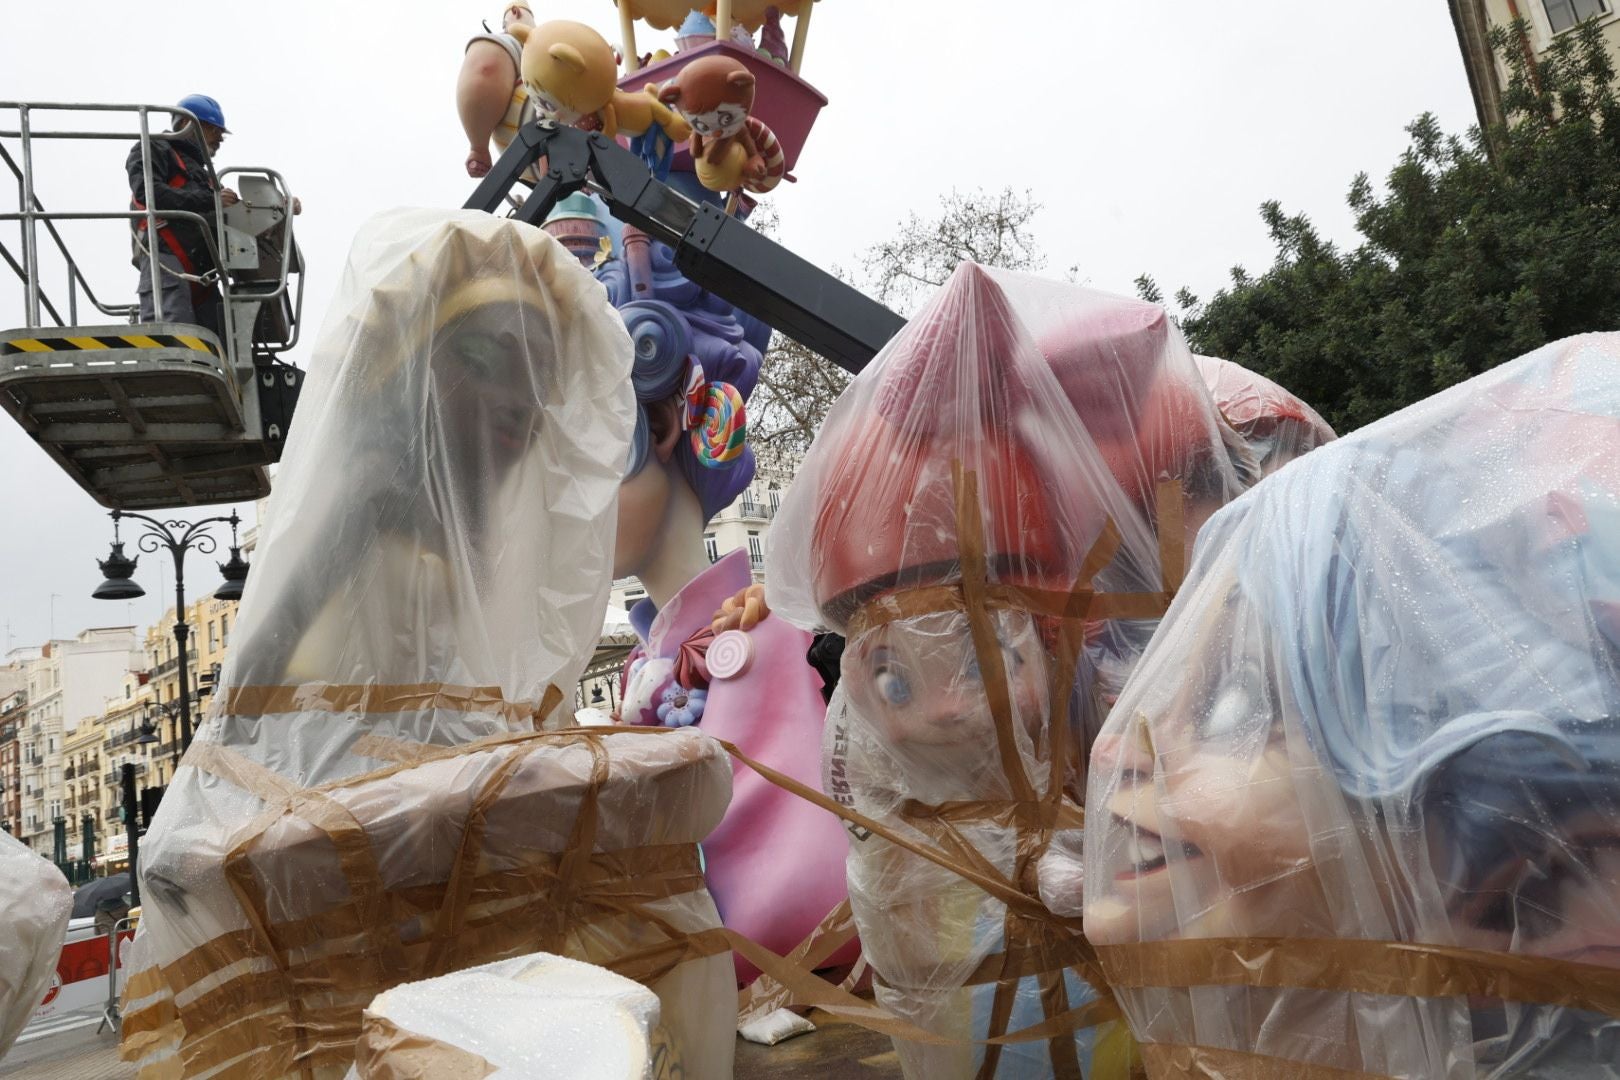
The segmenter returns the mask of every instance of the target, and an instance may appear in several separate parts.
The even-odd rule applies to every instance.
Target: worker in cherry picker
[[[217,334],[221,334],[220,295],[216,286],[199,280],[216,267],[202,225],[191,219],[168,220],[157,218],[156,237],[148,237],[148,219],[134,219],[133,261],[140,273],[138,290],[141,322],[178,322],[203,326]],[[213,233],[216,188],[208,163],[228,132],[220,104],[210,96],[192,93],[177,103],[195,119],[177,116],[172,130],[178,135],[150,140],[154,210],[190,211],[202,215]],[[146,210],[142,146],[138,142],[130,151],[126,164],[134,210]],[[228,207],[240,201],[235,191],[223,187],[217,191],[219,207]],[[150,259],[155,255],[160,265],[158,276],[159,297],[154,298]]]

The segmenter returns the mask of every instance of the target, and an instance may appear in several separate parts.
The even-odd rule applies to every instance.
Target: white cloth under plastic
[[[856,825],[847,869],[851,902],[881,1004],[923,1028],[960,1039],[1027,1029],[1095,996],[1082,974],[1084,944],[1075,925],[1039,908],[1048,890],[1077,910],[1080,841],[1075,803],[1084,748],[1154,624],[1166,580],[1161,553],[1189,548],[1200,522],[1242,489],[1217,412],[1180,336],[1161,308],[1059,283],[965,265],[851,384],[832,409],[783,503],[768,543],[766,583],[772,611],[807,628],[831,628],[847,636],[840,683],[827,715],[823,784],[834,800],[1001,879],[1036,904],[1028,918],[1009,919],[1007,899]],[[997,1077],[1126,1075],[1123,1030],[1082,1030],[995,1049]],[[980,1070],[985,1049],[896,1040],[908,1078],[967,1078]],[[1105,544],[1089,583],[1102,593],[1137,596],[1137,616],[1126,622],[1061,617],[1098,542]],[[1160,521],[1180,511],[1183,526],[1160,540]],[[1032,823],[1044,813],[1058,826],[1044,835]]]
[[[4,1056],[48,992],[64,942],[72,904],[72,891],[60,870],[8,834],[0,833],[0,1060]]]
[[[1620,1077],[1620,416],[1620,334],[1560,340],[1316,450],[1268,479],[1209,521],[1189,578],[1094,744],[1087,798],[1084,921],[1107,969],[1133,986],[1117,991],[1153,1076],[1322,1074],[1411,1078]],[[1485,973],[1460,979],[1455,959],[1376,941],[1477,950]],[[1532,961],[1509,980],[1505,954]]]
[[[404,1076],[488,1076],[501,1080],[653,1080],[686,1075],[661,1024],[659,998],[643,986],[597,966],[550,954],[535,954],[472,968],[439,978],[404,984],[378,995],[366,1010],[355,1075],[360,1080],[397,1080]]]
[[[242,882],[224,877],[225,858],[267,811],[266,790],[293,792],[383,768],[389,761],[351,750],[363,735],[445,746],[572,721],[567,708],[544,708],[568,697],[595,644],[610,585],[617,495],[634,422],[628,336],[600,286],[557,241],[533,227],[473,211],[398,210],[379,215],[361,228],[309,365],[311,373],[276,481],[225,669],[196,744],[175,775],[142,851],[143,920],[133,948],[131,986],[148,992],[158,971],[164,986],[127,1003],[132,1011],[199,993],[186,978],[214,988],[240,970],[197,949],[257,932],[244,913]],[[432,787],[388,786],[345,810],[362,820],[389,889],[417,884],[408,868],[446,865],[461,828],[435,814],[468,813],[456,785],[484,783],[489,756],[432,775]],[[330,847],[312,844],[284,856],[309,859],[304,885],[282,893],[273,859],[260,870],[258,885],[286,919],[342,891],[317,876],[338,872]],[[249,765],[226,778],[217,764],[200,769],[208,747]],[[146,1051],[147,1059],[173,1055],[179,1040],[171,1024]],[[206,1060],[228,1050],[217,1042],[187,1060],[187,1075],[207,1074]],[[695,822],[667,828],[669,842],[700,840]],[[293,831],[272,834],[258,849],[298,840]],[[143,1047],[126,1032],[126,1054]],[[389,933],[421,934],[407,922]]]

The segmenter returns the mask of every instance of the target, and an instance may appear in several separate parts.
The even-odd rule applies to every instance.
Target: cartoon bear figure
[[[546,23],[523,33],[524,43],[520,67],[522,79],[541,116],[569,125],[600,130],[610,138],[641,136],[656,127],[676,143],[692,134],[687,122],[659,101],[652,85],[641,92],[626,92],[617,87],[618,70],[613,49],[595,30],[581,23],[560,20]]]
[[[698,181],[707,189],[728,194],[743,190],[758,194],[769,192],[784,179],[793,179],[786,174],[784,153],[772,129],[750,114],[755,98],[756,79],[739,60],[720,54],[701,57],[686,65],[658,94],[659,100],[672,107],[692,128],[690,148]]]

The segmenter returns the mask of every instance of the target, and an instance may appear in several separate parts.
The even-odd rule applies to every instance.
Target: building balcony
[[[149,679],[158,679],[177,670],[179,657],[178,655],[165,660],[149,670]],[[191,670],[195,671],[198,663],[198,653],[194,650],[187,650],[188,664]]]
[[[108,785],[114,785],[120,783],[122,772],[122,766],[104,774],[103,779],[104,783]],[[135,772],[137,776],[144,774],[146,770],[146,764],[143,762],[134,762]]]

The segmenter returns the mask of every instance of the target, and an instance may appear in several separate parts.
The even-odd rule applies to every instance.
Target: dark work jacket
[[[155,209],[189,211],[204,215],[209,222],[208,229],[214,229],[215,194],[203,149],[190,138],[151,141]],[[191,262],[194,272],[202,273],[214,266],[198,224],[187,220],[173,220],[165,228],[160,225],[160,246],[169,250],[169,238],[162,234],[169,232]],[[132,147],[126,162],[134,209],[143,208],[145,193],[140,143]],[[144,233],[144,219],[132,223],[138,233]]]

